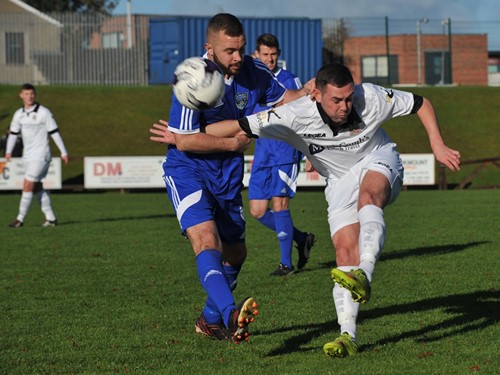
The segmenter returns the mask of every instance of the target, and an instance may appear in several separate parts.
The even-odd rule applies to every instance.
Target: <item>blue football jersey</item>
[[[264,138],[259,138],[255,140],[255,149],[253,163],[253,167],[268,167],[283,164],[298,163],[302,158],[303,154],[286,143],[281,141]],[[283,86],[288,89],[300,89],[302,85],[299,78],[289,71],[282,69],[276,74],[276,77]],[[255,111],[261,111],[266,109],[269,107],[259,107]]]
[[[271,106],[279,102],[283,99],[286,89],[279,82],[271,71],[262,62],[254,60],[249,56],[244,56],[243,64],[239,74],[231,77],[226,82],[225,94],[221,102],[213,108],[203,111],[193,111],[181,105],[173,93],[169,121],[169,128],[173,133],[186,134],[192,134],[200,132],[205,125],[228,119],[238,119],[256,112],[257,105],[266,106]],[[226,152],[203,154],[179,151],[175,146],[169,145],[165,167],[190,164],[202,175],[213,194],[230,199],[236,196],[242,188],[244,157],[242,153]]]

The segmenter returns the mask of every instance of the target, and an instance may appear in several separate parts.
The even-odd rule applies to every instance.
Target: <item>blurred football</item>
[[[207,59],[200,57],[191,57],[181,62],[176,68],[174,73],[173,92],[180,103],[184,106],[193,110],[202,111],[214,107],[220,102],[225,92],[224,76],[217,64]]]

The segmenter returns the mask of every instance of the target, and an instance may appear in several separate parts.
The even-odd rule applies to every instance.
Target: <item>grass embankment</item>
[[[80,177],[83,172],[83,156],[162,155],[165,151],[165,146],[149,142],[149,127],[160,118],[168,118],[170,99],[170,86],[130,87],[108,87],[40,86],[38,90],[38,100],[51,109],[54,114],[71,155],[77,158],[70,165],[63,167],[63,178],[65,182]],[[431,87],[407,89],[429,98],[437,111],[445,140],[449,146],[460,150],[463,160],[472,160],[500,156],[500,119],[498,108],[500,101],[500,88],[492,87],[458,87],[446,88]],[[425,132],[416,115],[391,120],[384,127],[397,144],[401,153],[424,153],[431,152]],[[18,86],[0,86],[0,128],[7,128],[14,112],[21,104],[17,96]],[[473,181],[472,186],[500,185],[500,176],[498,169],[490,166],[481,171]],[[458,183],[468,175],[478,165],[464,166],[462,173],[447,174],[449,183]],[[253,147],[246,152],[252,155]]]

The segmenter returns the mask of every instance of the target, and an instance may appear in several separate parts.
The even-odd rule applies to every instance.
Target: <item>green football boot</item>
[[[333,268],[331,271],[331,276],[334,282],[347,289],[351,292],[354,301],[359,302],[363,304],[369,301],[371,292],[370,284],[366,275],[364,271],[360,269],[354,269],[350,271],[343,271],[337,268]]]
[[[323,347],[325,354],[332,357],[345,357],[355,355],[358,351],[358,346],[354,340],[353,340],[349,334],[344,332],[332,342],[326,343]]]

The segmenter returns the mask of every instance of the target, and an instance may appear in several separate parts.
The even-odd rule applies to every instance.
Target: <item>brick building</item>
[[[488,47],[486,34],[455,34],[450,38],[446,35],[439,34],[431,35],[427,34],[420,37],[420,63],[418,58],[419,52],[417,41],[417,35],[393,35],[389,36],[353,37],[347,38],[344,43],[344,62],[351,70],[356,82],[371,82],[387,85],[391,84],[402,85],[433,85],[446,84],[469,85],[488,85]],[[449,46],[451,40],[451,52]]]

